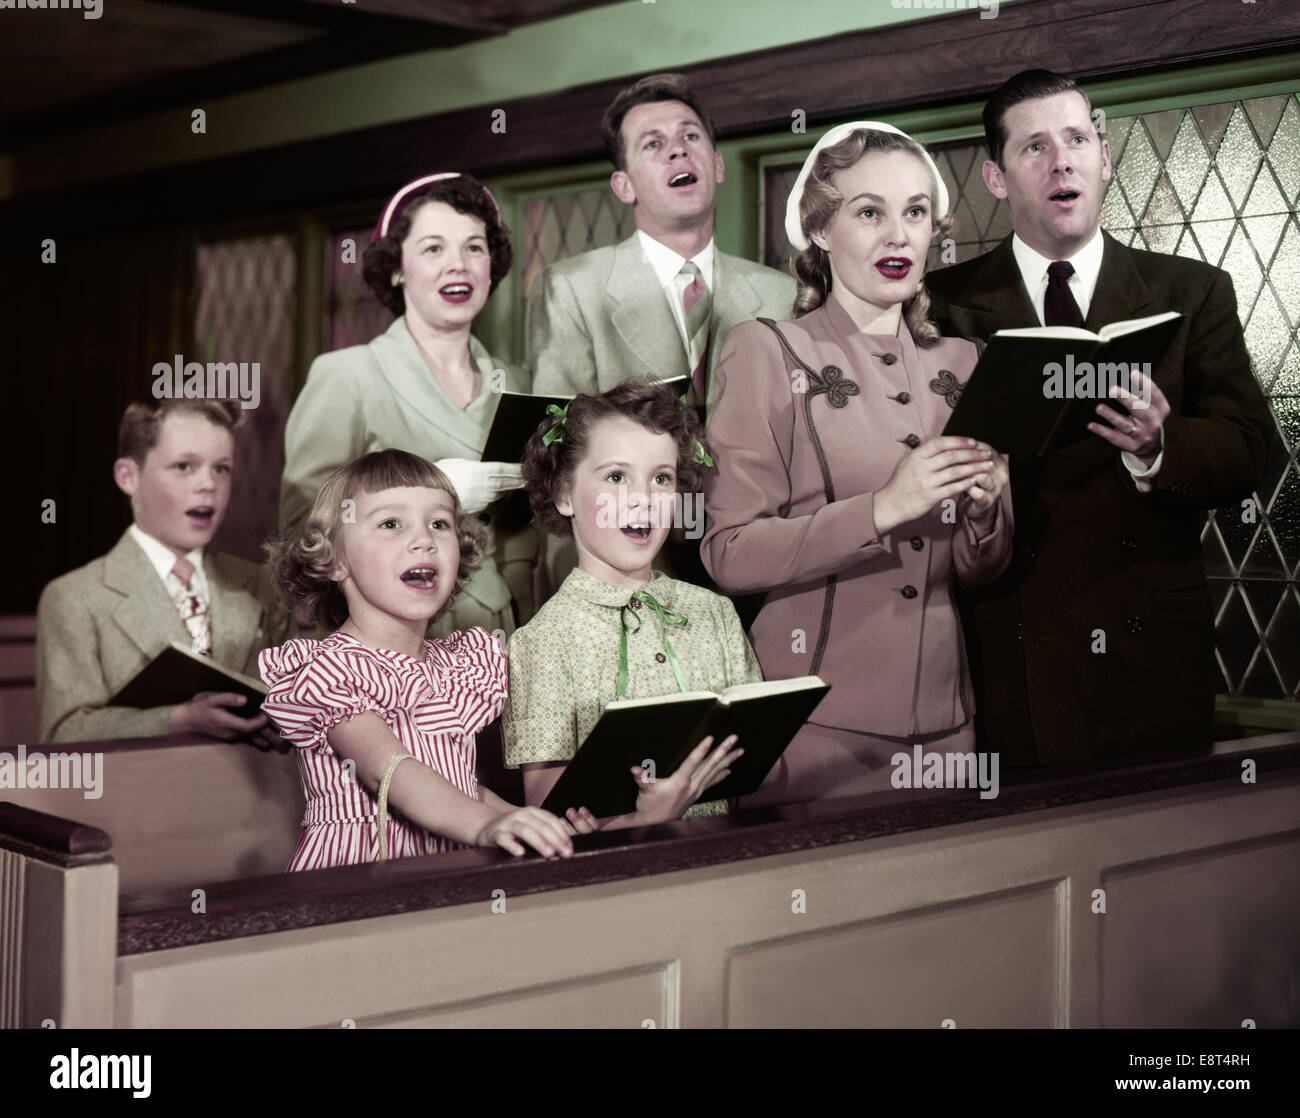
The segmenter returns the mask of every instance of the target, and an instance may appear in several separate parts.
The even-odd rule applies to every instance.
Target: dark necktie
[[[1055,261],[1048,266],[1048,282],[1044,302],[1044,324],[1048,326],[1066,326],[1082,328],[1084,324],[1084,318],[1069,288],[1069,279],[1074,273],[1074,267],[1067,261]]]

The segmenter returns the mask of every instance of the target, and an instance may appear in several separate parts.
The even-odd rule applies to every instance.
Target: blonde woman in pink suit
[[[952,584],[979,585],[1001,574],[1010,560],[1013,526],[1005,460],[984,443],[940,434],[978,357],[974,342],[941,336],[927,317],[929,302],[922,281],[929,242],[951,225],[946,188],[922,146],[886,124],[857,122],[832,129],[813,148],[793,188],[787,208],[787,234],[797,251],[798,292],[792,322],[748,322],[729,332],[717,365],[709,436],[718,468],[706,483],[707,532],[702,542],[703,563],[720,587],[731,593],[767,593],[750,635],[767,679],[819,674],[833,688],[756,795],[741,804],[799,801],[887,790],[899,752],[973,752],[973,695]]]

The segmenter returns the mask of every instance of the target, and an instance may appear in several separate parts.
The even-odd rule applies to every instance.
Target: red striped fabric
[[[389,650],[372,648],[340,632],[320,641],[297,639],[259,654],[259,672],[270,690],[262,708],[286,740],[297,747],[297,763],[306,801],[302,835],[288,869],[293,871],[372,862],[378,859],[377,798],[353,778],[329,743],[328,732],[340,723],[367,712],[379,715],[405,749],[472,798],[478,798],[475,734],[500,713],[506,694],[506,658],[495,639],[479,627],[426,643],[423,661]],[[391,858],[457,849],[461,844],[426,832],[390,811],[386,832]]]

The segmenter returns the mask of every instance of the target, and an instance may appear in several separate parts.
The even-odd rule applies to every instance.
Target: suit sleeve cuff
[[[1156,457],[1149,466],[1134,454],[1126,451],[1121,452],[1121,459],[1126,469],[1129,473],[1139,493],[1149,493],[1153,487],[1155,479],[1161,468],[1163,462],[1164,442],[1163,427],[1161,433],[1161,448]]]
[[[993,506],[993,516],[987,525],[977,524],[967,517],[962,516],[962,524],[968,543],[976,550],[989,541],[997,538],[1001,531],[1002,523],[1001,502],[996,502]]]

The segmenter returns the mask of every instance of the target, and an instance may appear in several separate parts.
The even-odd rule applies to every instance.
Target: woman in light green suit
[[[450,477],[464,506],[486,523],[490,537],[484,561],[436,627],[438,635],[476,625],[507,634],[531,615],[538,539],[532,527],[498,524],[501,492],[523,486],[519,465],[479,461],[500,391],[529,391],[527,373],[491,357],[470,331],[490,293],[509,271],[512,256],[508,232],[489,191],[470,175],[443,173],[420,178],[400,189],[385,208],[362,261],[366,281],[396,317],[391,327],[371,342],[322,355],[315,360],[286,425],[286,461],[281,490],[280,523],[282,532],[304,519],[321,485],[337,467],[369,451],[398,448],[432,460]]]

